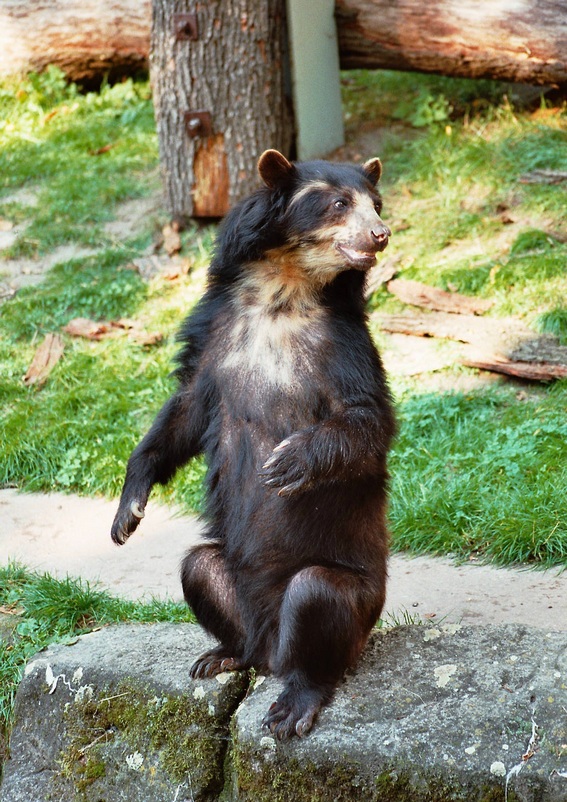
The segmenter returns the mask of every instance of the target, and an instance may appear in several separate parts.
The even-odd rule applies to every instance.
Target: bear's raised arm
[[[189,387],[182,387],[179,392],[170,398],[162,408],[150,430],[133,452],[129,460],[119,506],[111,530],[112,541],[121,546],[135,530],[144,516],[144,511],[152,488],[156,483],[165,484],[171,480],[177,470],[203,450],[202,440],[208,424],[208,412],[204,400],[206,394],[201,382],[196,381]]]

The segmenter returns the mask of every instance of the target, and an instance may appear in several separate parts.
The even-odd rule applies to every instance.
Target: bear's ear
[[[258,163],[258,172],[263,181],[268,188],[273,189],[287,184],[290,180],[295,171],[295,167],[277,150],[271,149],[265,151],[260,157]]]
[[[375,186],[378,182],[382,174],[382,166],[381,162],[379,158],[372,158],[364,163],[363,169],[369,181]]]

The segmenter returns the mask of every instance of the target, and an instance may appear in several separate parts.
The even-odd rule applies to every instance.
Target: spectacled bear
[[[228,213],[220,229],[204,295],[181,329],[177,375],[180,387],[160,411],[152,427],[130,457],[120,503],[112,529],[114,543],[123,544],[140,523],[153,484],[169,482],[178,468],[203,451],[207,460],[206,542],[189,551],[182,564],[183,595],[201,624],[219,641],[219,646],[203,654],[191,668],[192,678],[211,677],[222,671],[255,668],[281,677],[285,687],[262,722],[278,739],[308,733],[321,706],[329,702],[345,670],[355,663],[384,604],[387,569],[388,536],[386,524],[387,452],[396,426],[382,364],[365,324],[364,293],[366,274],[392,233],[380,218],[381,200],[376,187],[382,168],[377,158],[358,166],[317,161],[293,164],[277,151],[267,150],[257,164],[264,186]]]

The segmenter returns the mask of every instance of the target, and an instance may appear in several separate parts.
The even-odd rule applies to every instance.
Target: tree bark
[[[58,65],[70,80],[89,85],[107,75],[113,80],[148,68],[150,20],[151,6],[150,0],[33,0],[0,0],[0,74],[11,74],[33,70],[40,71],[50,64]]]
[[[567,80],[567,9],[563,0],[433,0],[424,3],[420,0],[336,0],[336,8],[341,68],[380,68],[437,73],[472,78],[488,78],[542,85],[566,84]]]
[[[189,217],[218,217],[258,185],[256,166],[258,157],[265,149],[276,148],[289,156],[293,138],[293,117],[286,85],[286,47],[285,0],[215,0],[208,2],[193,0],[153,0],[153,17],[150,73],[152,81],[162,167],[169,211],[173,219],[182,221]],[[196,14],[197,39],[176,39],[174,13]],[[210,114],[210,129],[207,119],[202,117],[202,112]]]

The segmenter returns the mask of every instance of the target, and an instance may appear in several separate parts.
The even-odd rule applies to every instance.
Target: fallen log
[[[559,365],[547,363],[535,363],[515,361],[499,358],[495,356],[491,359],[483,357],[476,358],[473,356],[465,356],[461,360],[461,364],[479,369],[508,375],[519,378],[536,381],[548,381],[567,377],[567,365]]]
[[[490,3],[473,0],[436,0],[426,3],[413,0],[335,0],[341,68],[379,68],[436,73],[472,78],[489,78],[542,85],[567,84],[567,8],[561,0],[494,0]]]
[[[426,4],[411,0],[392,3],[387,0],[336,0],[335,7],[342,68],[382,68],[429,72],[475,78],[486,77],[537,84],[567,84],[567,9],[560,0],[495,0],[490,4],[464,0],[434,0]],[[0,75],[40,69],[51,63],[59,65],[71,80],[88,83],[107,74],[116,77],[147,68],[150,48],[150,0],[83,0],[34,0],[2,0],[0,7]]]
[[[148,69],[150,37],[151,0],[36,0],[32,4],[27,0],[2,0],[0,7],[0,75],[42,70],[50,64],[60,67],[69,79],[87,85],[106,76],[113,80]]]

